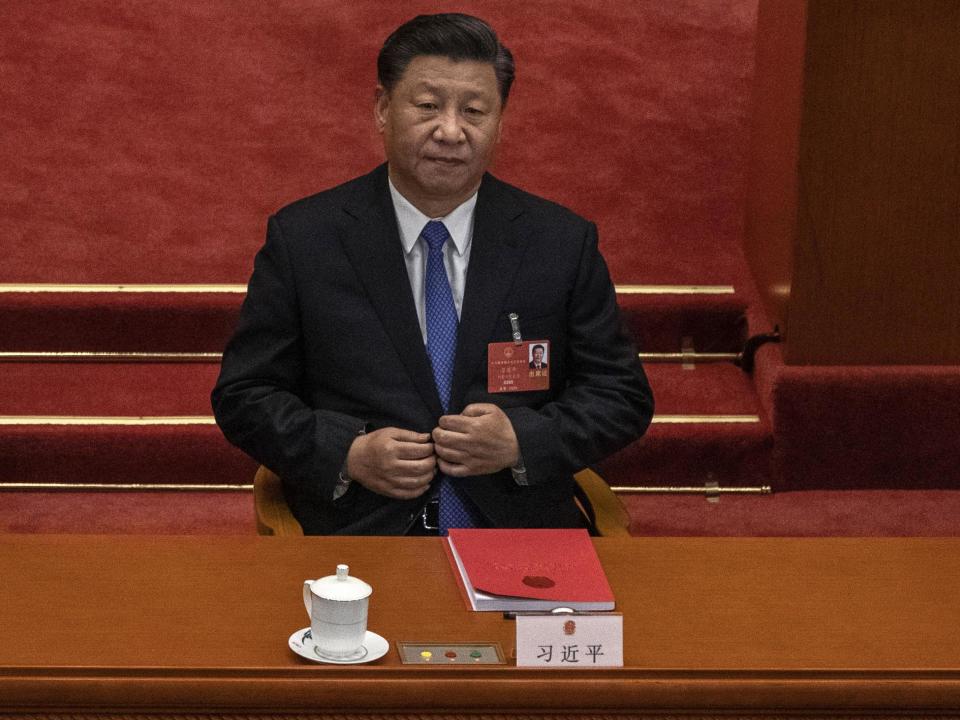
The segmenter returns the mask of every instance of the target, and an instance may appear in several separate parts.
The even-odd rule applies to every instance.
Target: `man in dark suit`
[[[548,366],[544,359],[544,355],[545,349],[543,345],[537,344],[531,348],[532,359],[529,363],[529,368],[539,370],[546,369]]]
[[[507,185],[486,173],[497,142],[513,73],[513,58],[486,23],[468,15],[448,14],[416,17],[388,37],[379,57],[375,117],[388,162],[371,173],[288,206],[269,219],[266,243],[258,254],[236,332],[225,351],[221,373],[212,397],[216,418],[227,438],[281,476],[289,506],[308,534],[436,534],[454,526],[509,527],[577,527],[583,524],[574,499],[573,473],[632,441],[646,430],[652,416],[652,396],[633,347],[621,330],[613,287],[598,248],[595,226],[561,207]],[[526,391],[497,386],[501,369],[492,359],[508,343],[522,343],[522,336],[551,344],[550,386]]]

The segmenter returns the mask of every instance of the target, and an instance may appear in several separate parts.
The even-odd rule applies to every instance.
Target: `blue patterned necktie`
[[[443,248],[450,235],[441,221],[429,221],[420,235],[428,245],[427,267],[424,280],[427,350],[431,362],[434,378],[444,413],[449,409],[457,339],[458,319],[452,293],[443,260]],[[446,535],[449,527],[472,527],[476,525],[467,506],[450,479],[441,474],[439,478],[439,521],[441,534]]]

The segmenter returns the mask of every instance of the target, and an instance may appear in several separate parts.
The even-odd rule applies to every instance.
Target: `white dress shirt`
[[[424,279],[428,253],[427,242],[420,238],[420,234],[427,223],[432,220],[442,221],[451,238],[444,246],[444,263],[451,289],[458,319],[461,313],[472,241],[474,214],[477,198],[477,192],[444,217],[431,218],[422,213],[401,194],[390,180],[389,187],[397,220],[409,280],[412,291],[422,334],[426,344],[426,329]]]

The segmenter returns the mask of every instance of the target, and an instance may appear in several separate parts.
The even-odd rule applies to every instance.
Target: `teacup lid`
[[[315,581],[311,585],[312,592],[321,598],[339,601],[351,601],[360,600],[369,596],[372,592],[372,587],[358,578],[349,575],[349,567],[345,564],[338,564],[335,575],[326,576]]]

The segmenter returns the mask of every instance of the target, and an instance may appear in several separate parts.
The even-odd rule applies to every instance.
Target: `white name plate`
[[[516,616],[516,648],[517,666],[567,668],[623,667],[623,618],[621,613],[597,613],[593,614],[529,614]]]

